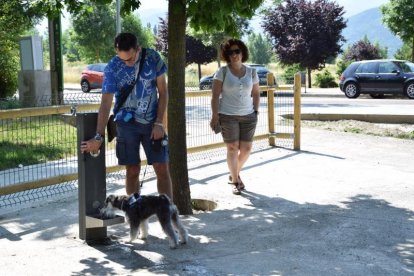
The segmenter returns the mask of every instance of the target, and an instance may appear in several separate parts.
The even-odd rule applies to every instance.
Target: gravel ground
[[[347,132],[378,136],[388,137],[392,137],[404,139],[414,140],[414,124],[386,124],[372,123],[360,121],[351,120],[329,121],[310,121],[302,120],[302,126],[304,127],[321,129],[342,132]]]

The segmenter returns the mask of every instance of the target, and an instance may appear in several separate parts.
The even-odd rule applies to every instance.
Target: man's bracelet
[[[155,125],[159,126],[164,127],[162,123],[154,122],[154,126]]]

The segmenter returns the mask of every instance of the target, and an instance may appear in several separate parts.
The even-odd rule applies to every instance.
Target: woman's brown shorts
[[[223,139],[225,143],[230,143],[238,141],[252,142],[254,135],[257,123],[257,116],[255,112],[244,116],[230,115],[219,114],[219,119],[220,125],[222,129],[222,133]]]

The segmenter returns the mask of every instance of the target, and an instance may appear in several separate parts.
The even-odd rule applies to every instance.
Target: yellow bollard
[[[299,72],[295,74],[294,79],[294,150],[300,150],[300,146],[301,126],[301,76],[300,72]]]

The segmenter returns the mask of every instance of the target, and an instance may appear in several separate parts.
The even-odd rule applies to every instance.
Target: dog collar
[[[137,204],[139,205],[142,200],[142,197],[138,194],[134,194],[134,196],[130,197],[130,200],[129,198],[128,203],[129,207],[134,206],[132,205],[137,205]]]
[[[123,208],[125,204],[125,208],[129,208],[137,204],[140,204],[141,200],[142,202],[142,197],[137,193],[133,194],[128,200],[123,200],[121,204],[121,210],[125,211],[124,210]]]

